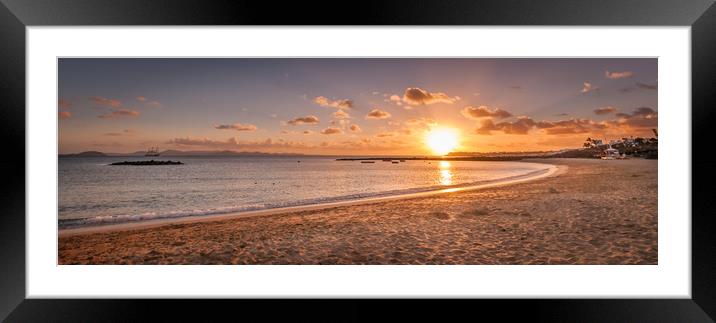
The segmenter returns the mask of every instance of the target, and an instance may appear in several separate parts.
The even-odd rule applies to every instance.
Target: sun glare
[[[435,154],[440,155],[445,155],[449,153],[458,146],[458,136],[457,132],[453,129],[447,129],[443,128],[433,130],[428,133],[426,139],[426,144]]]

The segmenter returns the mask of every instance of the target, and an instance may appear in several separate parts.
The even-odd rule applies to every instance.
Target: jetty
[[[145,161],[147,160],[143,161],[127,161],[117,162],[109,164],[110,165],[120,165],[141,166],[166,165],[182,165],[184,164],[180,161],[170,161],[172,160],[165,161],[153,160]]]

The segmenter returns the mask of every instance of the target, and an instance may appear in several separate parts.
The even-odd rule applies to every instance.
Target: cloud
[[[395,94],[394,94],[389,97],[389,101],[399,106],[402,106],[402,101],[401,97]]]
[[[629,86],[627,87],[626,87],[618,89],[619,92],[623,93],[627,93],[632,92],[638,89],[634,86]]]
[[[584,81],[582,90],[579,92],[584,93],[586,93],[599,90],[599,88],[595,86],[588,82],[585,82]]]
[[[374,108],[364,117],[367,119],[382,119],[389,118],[392,116],[389,112]]]
[[[121,132],[113,132],[102,134],[105,136],[122,136],[131,135],[137,132],[131,129],[125,129]]]
[[[658,90],[658,84],[652,84],[654,85],[638,82],[636,82],[635,85],[622,88],[618,90],[619,92],[623,93],[627,93],[635,91],[640,89],[643,90]]]
[[[520,86],[510,86],[510,89],[515,90],[520,90],[523,88]]]
[[[656,84],[652,85],[638,82],[637,81],[636,85],[638,88],[646,90],[656,90],[658,89],[658,85]]]
[[[518,117],[517,121],[509,122],[501,122],[496,124],[490,119],[485,119],[481,121],[481,126],[475,131],[479,134],[490,135],[492,131],[501,131],[506,134],[518,134],[523,135],[528,133],[531,128],[535,126],[535,122],[531,118],[525,117]]]
[[[605,77],[611,79],[615,79],[628,78],[633,76],[635,74],[631,71],[611,72],[607,70],[606,72],[605,70]]]
[[[317,96],[319,97],[314,98],[313,102],[323,107],[330,107],[342,109],[351,109],[353,106],[353,101],[348,99],[344,99],[332,100],[326,97],[322,96]]]
[[[441,92],[437,92],[433,93],[427,91],[419,88],[407,88],[404,93],[403,98],[403,102],[413,105],[426,105],[436,103],[446,103],[451,104],[460,99],[458,97],[450,97],[446,94]]]
[[[144,103],[144,105],[149,107],[156,108],[160,108],[164,106],[159,102],[154,100],[150,100],[150,99],[144,96],[137,96],[136,99],[138,101]]]
[[[343,132],[340,128],[334,127],[329,127],[320,131],[320,133],[326,135],[339,134],[343,134]]]
[[[122,117],[128,117],[135,118],[139,116],[140,112],[136,110],[122,109],[111,109],[111,111],[105,114],[97,116],[98,118],[103,119],[112,119]]]
[[[492,118],[485,118],[481,120],[480,125],[475,131],[477,134],[490,135],[495,131],[499,131],[505,134],[525,135],[534,130],[538,130],[548,135],[562,135],[577,134],[615,132],[621,132],[653,128],[658,126],[658,112],[649,107],[639,107],[631,113],[615,113],[617,109],[603,109],[609,113],[614,113],[616,119],[601,121],[595,121],[590,119],[574,118],[564,120],[550,121],[536,121],[526,116],[517,117],[517,121],[495,123]]]
[[[122,103],[118,100],[110,99],[98,96],[94,96],[89,98],[94,104],[101,106],[109,107],[114,108],[118,108],[122,107]]]
[[[528,134],[530,130],[537,129],[542,130],[548,135],[572,134],[587,133],[592,131],[605,129],[609,126],[607,122],[597,122],[587,119],[573,119],[554,121],[536,121],[526,116],[520,116],[516,121],[495,123],[490,119],[483,119],[479,128],[475,129],[477,134],[490,135],[494,131],[501,131],[505,134],[511,134],[524,135]]]
[[[331,123],[331,125],[337,125],[341,127],[342,129],[346,129],[346,128],[350,123],[351,122],[347,119],[341,119],[337,120],[333,120]]]
[[[473,107],[471,106],[467,106],[460,111],[464,117],[471,119],[479,119],[487,117],[502,119],[507,118],[512,116],[512,114],[504,110],[498,108],[492,109],[486,106]]]
[[[636,109],[635,109],[631,116],[643,116],[645,117],[650,116],[654,116],[658,113],[656,111],[649,107],[640,107]]]
[[[61,119],[67,119],[71,117],[72,116],[71,112],[67,111],[59,111],[58,114],[58,118]]]
[[[653,128],[658,126],[658,112],[653,109],[649,107],[639,107],[630,114],[621,113],[616,115],[620,118],[613,122],[612,123],[613,125],[621,127],[636,128]]]
[[[606,128],[607,124],[603,122],[599,123],[588,119],[570,119],[568,120],[564,120],[552,122],[548,121],[543,121],[537,124],[536,127],[544,130],[549,135],[573,134],[588,133],[595,130],[601,130]]]
[[[342,109],[340,109],[333,113],[334,118],[339,119],[346,119],[350,118],[350,115]]]
[[[419,118],[413,118],[407,119],[404,123],[406,126],[423,129],[424,130],[429,130],[433,127],[437,125],[437,121],[431,118],[421,117]]]
[[[600,107],[593,110],[596,115],[605,115],[617,112],[617,109],[611,106],[608,106],[604,107]]]
[[[164,106],[159,102],[157,101],[151,101],[145,104],[147,105],[147,106],[155,108],[160,108]]]
[[[311,115],[303,117],[298,117],[294,119],[287,121],[286,123],[290,125],[294,125],[313,124],[318,124],[319,122],[319,118],[315,116]]]
[[[359,125],[355,124],[351,124],[349,128],[352,132],[362,132],[362,130]]]
[[[225,125],[218,125],[214,126],[215,129],[226,130],[247,131],[256,131],[257,127],[256,126],[252,124],[248,124],[234,123],[235,124]]]
[[[63,98],[59,98],[58,101],[58,107],[61,109],[68,109],[70,108],[72,104],[71,101],[68,100]]]
[[[308,135],[313,133],[313,132],[309,130],[305,130],[302,132],[304,135]]]
[[[396,136],[398,134],[395,132],[382,132],[375,135],[375,136],[379,138],[390,137]]]
[[[174,138],[167,141],[166,144],[185,147],[201,147],[215,149],[227,149],[231,150],[252,149],[288,148],[304,148],[309,146],[304,143],[280,139],[274,140],[270,138],[263,141],[237,141],[233,136],[225,141],[222,141],[205,138],[194,138],[186,137],[184,138]]]
[[[123,147],[124,145],[118,142],[114,141],[112,142],[92,142],[93,146],[100,147],[111,147],[115,148],[119,147]]]

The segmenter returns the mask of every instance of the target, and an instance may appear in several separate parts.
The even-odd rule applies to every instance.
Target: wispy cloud
[[[58,101],[58,107],[61,109],[68,109],[72,106],[72,102],[69,100],[63,98],[59,98]]]
[[[423,117],[419,117],[421,118],[410,118],[405,121],[404,124],[409,127],[413,128],[417,128],[423,130],[429,130],[433,127],[437,125],[437,121],[431,118]]]
[[[636,85],[638,88],[646,90],[657,90],[659,85],[655,84],[654,85],[637,82]]]
[[[591,92],[599,90],[599,87],[595,86],[588,82],[585,82],[584,81],[582,90],[580,92],[585,94]]]
[[[182,147],[201,147],[215,149],[242,150],[247,149],[260,149],[283,148],[304,148],[309,146],[305,143],[280,139],[275,140],[270,138],[262,141],[239,141],[232,137],[224,141],[215,140],[206,138],[197,138],[186,137],[182,138],[174,138],[167,141],[166,144]]]
[[[632,77],[635,74],[631,71],[611,72],[607,70],[605,72],[605,77],[609,79],[619,79]]]
[[[617,109],[611,106],[608,106],[604,107],[600,107],[593,110],[596,115],[605,115],[617,112]]]
[[[234,123],[235,124],[223,125],[218,125],[214,126],[215,129],[224,130],[249,131],[256,131],[258,127],[252,124],[248,124]]]
[[[95,105],[99,106],[115,108],[119,108],[123,106],[122,105],[121,101],[113,99],[109,99],[104,97],[98,96],[94,96],[89,98]]]
[[[63,119],[67,119],[71,117],[72,116],[71,112],[67,111],[59,111],[58,114],[58,118],[62,120]]]
[[[164,107],[163,106],[160,102],[156,101],[150,101],[145,104],[145,105],[149,107],[158,108]]]
[[[120,132],[111,132],[103,134],[105,136],[113,136],[111,137],[125,136],[132,135],[136,133],[137,132],[131,129],[125,129]]]
[[[321,134],[328,135],[339,134],[343,134],[343,133],[342,129],[335,127],[329,127],[320,131]]]
[[[507,118],[513,115],[507,111],[498,108],[492,109],[486,106],[481,106],[475,107],[471,106],[467,106],[461,110],[461,114],[465,117],[471,119],[479,119],[487,117],[502,119]]]
[[[288,121],[286,123],[290,125],[294,125],[313,124],[318,124],[319,122],[319,118],[315,116],[311,115],[303,117],[298,117]]]
[[[103,119],[113,119],[121,117],[127,117],[134,118],[138,117],[141,113],[140,112],[136,110],[124,109],[118,108],[120,109],[111,109],[108,113],[101,115],[97,116],[98,118]]]

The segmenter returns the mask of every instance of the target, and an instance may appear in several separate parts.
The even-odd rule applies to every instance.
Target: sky
[[[633,136],[651,137],[658,123],[657,58],[265,58],[60,58],[58,64],[58,91],[59,153],[74,153],[92,150],[107,152],[134,152],[157,146],[162,150],[220,150],[349,155],[393,154],[430,155],[435,153],[428,143],[431,133],[447,130],[454,134],[456,145],[450,150],[470,152],[542,151],[581,147],[587,137],[609,140]]]

